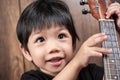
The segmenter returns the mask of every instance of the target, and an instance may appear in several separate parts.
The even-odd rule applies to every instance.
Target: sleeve
[[[103,79],[104,69],[103,68],[98,66],[95,64],[89,64],[89,65],[81,70],[78,76],[78,79],[76,80],[102,80]]]
[[[35,75],[33,71],[28,71],[30,72],[26,72],[22,75],[20,80],[40,80],[36,77],[36,73]]]
[[[92,78],[93,76],[93,80],[103,80],[104,70],[104,68],[96,65],[95,64],[91,64],[90,66],[89,64],[89,68]]]
[[[53,77],[40,71],[41,70],[33,70],[26,72],[21,76],[21,80],[52,80]]]

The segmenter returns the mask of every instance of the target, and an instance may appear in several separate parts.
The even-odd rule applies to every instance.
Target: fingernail
[[[106,18],[109,18],[107,15]]]
[[[98,55],[101,57],[103,54],[99,53]]]
[[[111,53],[112,51],[112,49],[107,50]]]

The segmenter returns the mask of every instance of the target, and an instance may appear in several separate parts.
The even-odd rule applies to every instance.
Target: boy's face
[[[37,31],[32,31],[32,32],[28,40],[28,46],[29,52],[24,49],[21,46],[24,55],[29,61],[33,61],[37,66],[38,68],[39,66],[40,70],[46,73],[54,76],[64,68],[69,61],[70,61],[74,54],[73,53],[72,37],[71,36],[69,32],[64,26],[62,27],[57,26],[55,27],[53,26],[49,29],[43,29],[42,31],[36,30]]]

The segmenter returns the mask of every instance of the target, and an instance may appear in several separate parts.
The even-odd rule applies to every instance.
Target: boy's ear
[[[23,55],[28,61],[32,61],[32,58],[29,52],[24,48],[22,44],[20,44],[20,50],[21,50]]]

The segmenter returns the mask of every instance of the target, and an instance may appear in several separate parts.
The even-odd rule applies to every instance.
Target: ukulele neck
[[[104,42],[102,43],[102,47],[107,48],[111,50],[112,50],[112,54],[108,54],[103,56],[104,67],[105,73],[105,80],[120,80],[120,53],[119,46],[117,38],[116,31],[115,27],[114,20],[110,19],[108,20],[104,19],[100,19],[99,22],[100,29],[102,33],[105,33],[108,37],[108,39]]]

